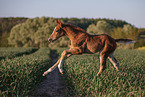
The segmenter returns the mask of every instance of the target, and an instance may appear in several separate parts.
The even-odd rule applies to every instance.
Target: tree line
[[[9,46],[8,43],[7,39],[9,36],[9,34],[12,28],[13,27],[18,24],[25,22],[27,19],[27,18],[20,17],[22,18],[18,17],[16,18],[12,17],[8,17],[10,18],[0,18],[0,47],[5,47]]]
[[[6,43],[1,42],[0,46],[6,45],[5,46],[24,47],[45,47],[49,46],[60,47],[66,47],[70,45],[69,43],[69,39],[66,37],[64,37],[55,42],[56,43],[50,44],[47,40],[48,38],[51,34],[53,30],[56,25],[56,21],[58,18],[46,17],[40,17],[42,18],[37,17],[32,19],[28,18],[11,18],[15,20],[13,24],[13,22],[10,22],[10,27],[6,28],[8,30],[3,30],[5,26],[1,26],[7,23],[5,23],[3,24],[0,20],[0,30],[1,40],[6,39],[4,40],[8,40],[4,42]],[[145,31],[145,29],[139,29],[128,23],[124,21],[120,20],[102,19],[94,19],[80,18],[82,19],[74,18],[59,18],[60,20],[65,23],[69,23],[80,27],[84,29],[87,32],[91,34],[107,34],[113,37],[114,38],[127,38],[132,39],[137,41],[137,42],[134,47],[143,46],[145,45],[144,39],[143,38],[139,38],[140,33]],[[7,31],[6,36],[6,37],[3,36],[3,32],[4,33]],[[6,22],[9,23],[9,21]],[[131,48],[130,45],[129,48]]]

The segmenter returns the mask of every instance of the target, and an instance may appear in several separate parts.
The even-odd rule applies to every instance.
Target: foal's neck
[[[70,25],[65,26],[63,29],[66,33],[66,36],[71,40],[78,38],[76,37],[83,34],[88,34],[84,31],[86,30],[81,29],[81,28]]]

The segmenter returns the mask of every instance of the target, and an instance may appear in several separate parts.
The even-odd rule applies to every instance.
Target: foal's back
[[[95,53],[99,51],[109,52],[113,52],[116,48],[116,44],[115,40],[111,37],[105,34],[100,34],[102,35],[88,35],[87,42],[87,47],[89,52],[90,50],[90,53]]]

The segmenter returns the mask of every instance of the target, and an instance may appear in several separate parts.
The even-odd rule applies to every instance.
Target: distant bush
[[[96,25],[94,24],[89,25],[88,29],[87,27],[87,32],[91,34],[106,34],[110,35],[110,33],[112,30],[113,26],[106,22],[107,21],[101,20],[99,21],[98,21]]]
[[[44,47],[48,46],[48,40],[47,40],[56,25],[55,20],[52,18],[47,18],[43,17],[39,18],[37,17],[33,19],[27,19],[27,21],[25,23],[19,24],[13,27],[10,33],[10,35],[8,39],[10,45],[17,47],[31,47],[29,46],[33,47],[35,46],[36,47]]]
[[[22,23],[26,21],[27,19],[28,18],[19,17],[13,18],[15,17],[10,17],[8,18],[0,18],[0,47],[7,47],[8,46],[8,42],[7,39],[9,35],[10,31],[13,27],[14,26],[20,23]]]
[[[127,45],[123,43],[122,44],[118,44],[119,47],[122,48],[127,48],[125,49],[130,48],[134,48],[134,45],[136,48],[136,44],[139,43],[137,42],[141,40],[139,39],[138,38],[140,32],[139,29],[135,28],[132,26],[128,24],[126,25],[124,25],[123,28],[119,27],[113,29],[112,33],[111,31],[111,36],[116,39],[121,38],[131,39],[136,41],[135,45],[133,44],[127,44]]]

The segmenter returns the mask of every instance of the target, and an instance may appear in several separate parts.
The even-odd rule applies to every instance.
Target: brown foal
[[[119,63],[113,55],[114,52],[116,48],[117,47],[116,42],[123,42],[127,43],[127,42],[131,43],[136,42],[129,39],[116,39],[116,40],[109,36],[105,34],[99,35],[91,35],[87,33],[86,32],[86,31],[78,27],[73,26],[73,25],[61,23],[58,19],[57,24],[57,25],[54,30],[52,34],[48,39],[48,41],[52,42],[56,40],[62,36],[67,36],[71,41],[70,49],[68,50],[64,50],[61,55],[61,58],[50,68],[48,70],[44,72],[43,76],[44,76],[50,72],[51,72],[58,66],[60,73],[63,74],[63,71],[62,67],[63,61],[72,55],[75,55],[85,53],[95,53],[99,51],[100,53],[100,69],[98,73],[97,72],[97,76],[101,73],[106,69],[106,62],[107,58],[109,59],[112,64],[113,64],[117,71],[119,71],[120,68]]]

